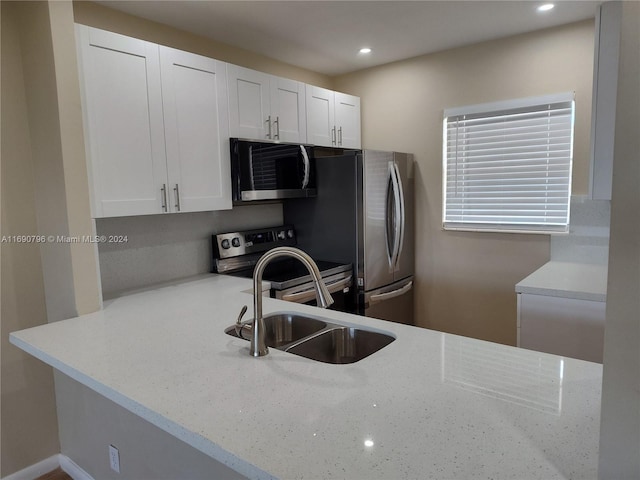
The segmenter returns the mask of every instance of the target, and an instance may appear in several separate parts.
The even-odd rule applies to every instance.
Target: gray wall
[[[56,371],[56,384],[61,387],[57,390],[61,449],[62,453],[72,459],[96,480],[157,480],[240,479],[244,477],[132,413],[66,376]],[[109,463],[108,445],[114,445],[120,452],[120,473],[111,470]]]

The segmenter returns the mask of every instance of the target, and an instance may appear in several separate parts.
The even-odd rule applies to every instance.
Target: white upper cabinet
[[[212,210],[231,208],[225,64],[207,58],[85,26],[77,25],[80,72],[85,126],[85,136],[92,193],[92,211],[94,217],[106,217],[153,214],[167,212]]]
[[[307,85],[306,90],[307,120],[307,137],[310,144],[325,146],[335,146],[335,126],[334,122],[335,118],[334,93],[333,91],[319,87]]]
[[[159,58],[157,45],[144,41],[83,26],[77,26],[82,89],[84,93],[83,105],[88,158],[88,168],[92,181],[93,216],[98,217],[161,213],[163,200],[161,188],[167,181]]]
[[[226,65],[213,59],[161,46],[160,51],[165,137],[167,160],[168,182],[168,211],[200,211],[226,209],[231,208],[229,144],[226,79]]]
[[[338,147],[351,148],[361,148],[361,131],[360,108],[360,98],[352,95],[348,95],[343,93],[335,92],[335,124],[337,129],[336,136],[336,142]]]
[[[279,77],[271,76],[270,88],[271,108],[271,115],[275,117],[275,129],[273,129],[274,139],[286,142],[307,143],[307,137],[306,112],[305,97],[305,84],[301,82]]]
[[[306,85],[307,120],[307,137],[309,143],[322,146],[348,148],[361,148],[360,115],[360,101],[359,97],[345,94],[314,86]]]
[[[228,65],[229,105],[229,122],[230,136],[260,140],[276,140],[305,143],[307,140],[305,111],[304,84],[293,80],[277,77],[249,69],[233,65]]]

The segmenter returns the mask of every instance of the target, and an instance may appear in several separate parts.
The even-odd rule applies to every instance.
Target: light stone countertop
[[[558,261],[552,260],[544,265],[524,279],[516,284],[515,289],[517,293],[524,293],[596,301],[606,302],[608,268],[606,264],[594,264]]]
[[[272,349],[267,357],[253,359],[248,353],[248,342],[222,333],[235,320],[242,305],[251,305],[251,295],[241,292],[250,287],[250,280],[213,275],[117,298],[95,313],[10,334],[11,343],[208,455],[250,478],[317,479],[426,479],[501,478],[538,479],[597,478],[602,365],[596,364],[267,298],[264,302],[264,312],[298,311],[392,333],[397,340],[371,356],[351,365],[329,365]]]

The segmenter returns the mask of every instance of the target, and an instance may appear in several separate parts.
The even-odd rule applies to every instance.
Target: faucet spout
[[[251,341],[250,354],[255,357],[267,355],[268,351],[265,341],[265,328],[262,309],[262,293],[261,284],[264,271],[268,263],[277,258],[284,257],[291,257],[297,259],[303,263],[312,277],[315,289],[318,306],[323,308],[327,308],[333,303],[333,299],[322,279],[322,277],[316,264],[310,256],[303,251],[299,249],[291,247],[277,247],[266,252],[258,261],[255,267],[253,276],[254,316],[251,337]]]

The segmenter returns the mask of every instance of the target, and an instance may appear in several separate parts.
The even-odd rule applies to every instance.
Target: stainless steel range
[[[212,235],[213,255],[213,269],[215,273],[251,278],[256,262],[267,251],[278,246],[297,246],[296,229],[291,225],[245,231]],[[271,262],[264,271],[263,280],[270,282],[270,296],[282,300],[315,305],[315,289],[310,275],[302,264],[292,259],[282,259],[284,260]],[[355,310],[355,297],[352,291],[352,265],[315,259],[324,281],[335,301],[331,308],[337,310],[351,312]]]

